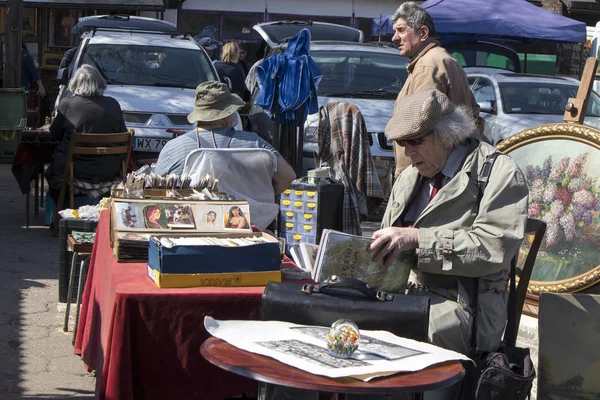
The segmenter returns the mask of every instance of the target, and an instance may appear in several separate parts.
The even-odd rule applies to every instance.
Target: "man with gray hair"
[[[479,116],[479,106],[470,90],[466,75],[462,67],[437,41],[434,23],[430,14],[414,2],[407,2],[402,4],[392,16],[394,33],[392,41],[398,44],[398,49],[401,55],[412,59],[407,68],[409,75],[398,96],[397,103],[404,97],[415,93],[421,90],[435,88],[447,95],[454,104],[460,106],[466,106],[469,111],[476,119],[480,135],[483,135],[483,121]],[[410,165],[410,160],[404,156],[401,147],[396,144],[394,146],[396,164],[395,177],[399,176],[404,169]]]
[[[518,251],[524,235],[528,206],[528,189],[521,171],[509,156],[497,153],[486,188],[480,188],[477,183],[482,174],[484,161],[491,160],[489,156],[496,152],[495,148],[477,139],[475,123],[468,108],[455,106],[445,94],[435,89],[427,89],[400,99],[386,128],[386,137],[400,147],[412,163],[395,181],[380,230],[373,233],[374,241],[370,248],[376,261],[381,260],[388,266],[404,252],[416,252],[416,260],[411,277],[409,293],[429,296],[431,300],[429,335],[432,343],[465,354],[470,350],[472,311],[470,301],[473,288],[472,278],[479,277],[477,339],[481,351],[497,351],[507,318],[507,287],[511,261]]]

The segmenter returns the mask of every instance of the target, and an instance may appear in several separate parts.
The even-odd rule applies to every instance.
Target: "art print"
[[[368,362],[351,358],[345,359],[332,356],[323,348],[315,345],[297,340],[291,339],[292,340],[269,341],[257,342],[254,344],[282,353],[289,353],[310,363],[326,368],[345,368],[367,366],[372,364]]]
[[[154,230],[169,229],[166,216],[165,207],[165,203],[142,203],[142,214],[145,228]]]
[[[598,334],[600,327],[600,296],[585,294],[563,294],[545,293],[541,295],[539,317],[539,345],[537,395],[537,399],[571,399],[575,400],[584,399],[600,399],[600,338]]]
[[[562,292],[583,290],[600,279],[600,131],[580,126],[576,127],[587,132],[585,140],[566,124],[558,124],[552,127],[563,135],[554,138],[549,132],[543,132],[538,141],[530,139],[538,137],[538,131],[534,128],[512,137],[498,146],[500,150],[507,149],[507,152],[520,167],[530,190],[528,216],[545,222],[547,227],[544,239],[538,252],[528,291],[535,293],[546,292]],[[525,254],[533,236],[526,236],[522,250]],[[589,138],[598,138],[598,144],[590,143]],[[523,145],[519,145],[519,141],[526,141]]]
[[[227,229],[251,229],[249,205],[235,205],[230,207],[224,206],[224,227]]]
[[[126,202],[114,202],[117,229],[137,229],[144,228],[144,220],[142,216],[142,208],[140,203]]]
[[[195,229],[196,226],[194,218],[193,209],[191,204],[171,204],[167,203],[165,206],[165,212],[167,224],[169,228],[180,229],[178,228],[191,229]]]
[[[224,228],[223,217],[223,207],[218,204],[214,204],[200,205],[200,203],[197,207],[197,212],[199,219],[198,228],[208,230],[221,230]]]

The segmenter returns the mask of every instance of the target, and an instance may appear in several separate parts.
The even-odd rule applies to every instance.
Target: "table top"
[[[201,345],[201,353],[206,360],[219,367],[228,371],[263,382],[291,387],[328,392],[363,394],[386,394],[402,392],[420,392],[448,387],[457,383],[465,376],[465,371],[460,361],[452,361],[435,365],[423,370],[407,373],[399,373],[386,377],[373,379],[369,382],[365,382],[351,378],[331,378],[310,373],[285,364],[271,358],[240,349],[216,337],[211,337]]]

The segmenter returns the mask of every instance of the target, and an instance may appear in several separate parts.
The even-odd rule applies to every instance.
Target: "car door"
[[[498,140],[498,132],[501,128],[499,125],[498,116],[502,109],[492,81],[490,78],[483,76],[474,77],[469,77],[469,82],[476,101],[480,107],[480,115],[484,121],[485,125],[484,134],[494,146]]]

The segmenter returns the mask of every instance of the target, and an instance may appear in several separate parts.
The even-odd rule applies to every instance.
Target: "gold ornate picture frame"
[[[36,36],[37,30],[37,8],[23,8],[22,21],[22,36]]]
[[[61,61],[64,54],[63,52],[49,51],[43,51],[42,56],[41,64],[41,68],[45,69],[54,70],[58,70]]]
[[[544,292],[576,292],[584,290],[600,281],[600,130],[577,124],[560,123],[543,125],[525,130],[499,143],[497,149],[511,156],[523,172],[530,190],[529,201],[529,217],[544,220],[547,224],[547,230],[536,260],[528,289],[529,293],[538,294]]]

